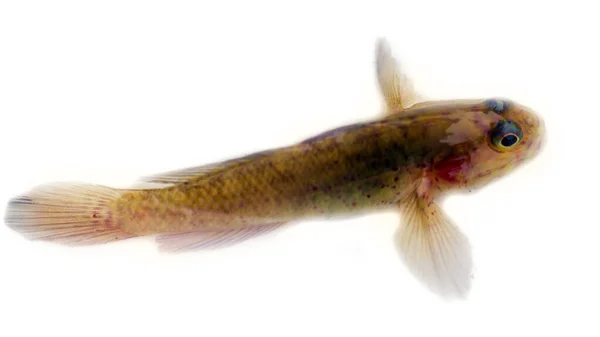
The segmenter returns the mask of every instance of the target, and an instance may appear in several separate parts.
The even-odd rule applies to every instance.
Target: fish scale
[[[179,184],[170,188],[141,192],[131,192],[131,198],[139,198],[140,202],[133,203],[128,199],[124,199],[120,212],[124,213],[123,222],[130,232],[136,233],[139,216],[130,214],[156,209],[155,201],[147,196],[154,194],[164,194],[159,203],[163,207],[176,214],[187,213],[191,210],[198,214],[206,212],[211,214],[212,222],[219,222],[221,226],[234,227],[261,224],[263,218],[285,221],[322,214],[326,211],[334,214],[352,211],[364,211],[376,206],[391,205],[407,193],[406,188],[420,173],[419,169],[431,162],[433,153],[439,155],[447,145],[437,142],[432,143],[439,148],[436,152],[427,150],[428,143],[421,140],[435,128],[418,124],[419,118],[397,116],[384,120],[336,130],[297,145],[273,151],[268,155],[223,169],[205,179],[198,180],[192,185]],[[198,229],[197,217],[185,217],[189,223],[178,222],[177,231]],[[156,226],[163,226],[164,218],[159,217]],[[213,226],[210,222],[203,219],[203,225]],[[148,224],[143,224],[144,232],[149,228]],[[231,217],[232,212],[240,216],[236,218]],[[223,213],[223,220],[218,218]]]

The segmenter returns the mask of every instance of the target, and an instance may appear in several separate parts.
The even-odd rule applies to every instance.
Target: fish
[[[427,100],[418,92],[394,56],[386,39],[380,37],[376,43],[374,64],[384,112],[372,118],[324,132],[293,144],[266,150],[222,162],[161,173],[141,178],[139,186],[121,189],[85,183],[52,183],[38,186],[9,200],[5,217],[6,225],[26,238],[74,246],[101,244],[154,234],[159,250],[165,252],[180,252],[227,247],[275,231],[293,222],[394,210],[400,213],[400,222],[393,239],[397,251],[406,268],[422,285],[443,298],[466,298],[471,288],[473,267],[471,245],[466,236],[439,205],[446,195],[482,188],[514,171],[537,156],[546,142],[544,120],[531,109],[512,100],[494,97],[490,98],[450,100]]]

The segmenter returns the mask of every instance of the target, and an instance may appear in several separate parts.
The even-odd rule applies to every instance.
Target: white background
[[[379,115],[382,107],[374,76],[374,45],[377,37],[386,37],[420,92],[432,99],[504,96],[536,109],[547,122],[548,145],[538,160],[476,194],[449,198],[443,207],[471,239],[477,269],[469,300],[447,303],[434,296],[412,278],[396,255],[391,237],[399,222],[396,214],[378,214],[341,221],[295,223],[279,232],[229,249],[180,255],[160,255],[150,237],[97,247],[71,248],[27,241],[0,225],[0,336],[537,336],[541,335],[598,336],[598,317],[600,252],[597,204],[599,87],[598,10],[592,2],[458,1],[321,2],[209,1],[2,1],[0,5],[0,132],[2,203],[35,185],[56,181],[78,181],[129,187],[139,176],[226,159],[260,150],[290,144],[333,127]]]

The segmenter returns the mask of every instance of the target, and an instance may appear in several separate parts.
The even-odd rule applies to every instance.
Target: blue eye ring
[[[488,99],[483,102],[487,105],[488,109],[496,113],[497,114],[501,114],[508,110],[510,106],[510,102],[506,100],[500,99]]]
[[[522,131],[518,124],[512,121],[508,120],[502,120],[495,125],[490,132],[490,141],[493,147],[499,150],[507,150],[512,148],[519,144],[523,136]]]

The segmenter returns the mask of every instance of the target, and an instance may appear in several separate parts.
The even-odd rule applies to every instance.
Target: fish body
[[[538,153],[545,139],[544,122],[530,109],[511,101],[497,98],[453,101],[420,101],[411,84],[400,71],[383,39],[377,47],[377,76],[386,104],[386,115],[325,132],[294,145],[265,151],[220,163],[161,174],[143,179],[149,183],[160,184],[160,187],[119,190],[101,186],[65,184],[42,186],[10,201],[5,223],[29,238],[56,241],[69,244],[80,243],[88,244],[108,242],[143,235],[160,234],[158,241],[165,250],[180,250],[221,245],[240,241],[270,231],[294,220],[356,214],[386,209],[398,209],[402,215],[402,222],[395,238],[399,253],[411,272],[435,292],[444,296],[464,296],[470,287],[471,257],[468,241],[436,203],[447,192],[477,188],[505,175]]]
[[[479,101],[464,103],[451,102],[434,107],[417,108],[383,118],[330,131],[292,146],[259,153],[235,160],[212,172],[194,177],[165,188],[128,192],[119,199],[114,214],[130,233],[139,235],[166,232],[240,228],[274,222],[286,222],[302,218],[372,211],[382,208],[393,207],[413,190],[420,177],[429,176],[433,181],[434,194],[451,188],[469,185],[468,167],[474,165],[471,153],[485,141],[484,137],[465,141],[469,128],[474,128],[474,133],[487,134],[489,130],[501,117],[489,113],[487,103]],[[447,133],[456,122],[463,124],[455,134]],[[154,182],[170,182],[157,177],[149,179]],[[481,172],[492,175],[492,171]]]

